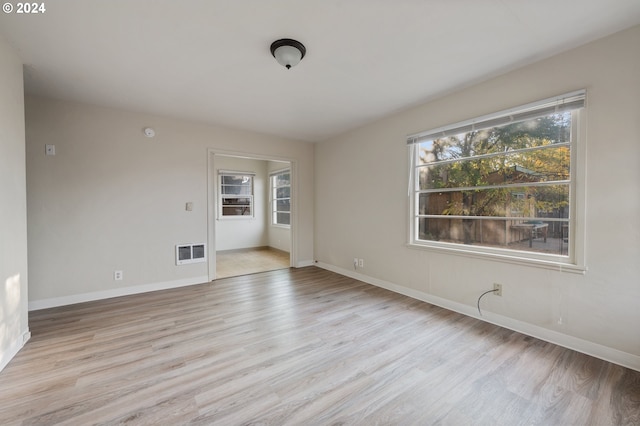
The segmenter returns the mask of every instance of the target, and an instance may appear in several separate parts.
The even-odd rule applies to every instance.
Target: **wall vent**
[[[203,243],[196,243],[194,244],[184,244],[176,245],[176,265],[180,265],[194,263],[201,263],[207,261],[206,252],[206,245]]]

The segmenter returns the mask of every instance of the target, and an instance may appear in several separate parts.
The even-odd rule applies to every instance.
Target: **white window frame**
[[[509,123],[503,118],[547,108],[551,105],[556,105],[556,110],[562,110],[564,101],[568,99],[582,98],[583,106],[586,106],[586,90],[581,90],[518,107],[408,136],[407,141],[409,149],[409,230],[408,247],[458,255],[482,258],[578,273],[584,273],[587,269],[584,262],[585,222],[585,149],[586,109],[582,107],[575,109],[570,105],[565,105],[564,110],[572,110],[570,149],[569,220],[568,256],[541,253],[476,245],[467,245],[459,243],[424,240],[418,238],[419,224],[419,203],[418,160],[420,142],[431,140],[447,135],[453,135],[468,132],[466,131],[496,126],[475,127],[487,123],[498,122]],[[551,114],[553,110],[546,113]]]
[[[270,173],[270,191],[271,213],[271,226],[278,227],[286,228],[290,228],[291,224],[291,209],[289,212],[289,224],[283,224],[277,223],[277,213],[288,213],[286,212],[278,212],[277,207],[277,200],[289,199],[290,203],[290,210],[291,208],[291,173],[290,169],[284,169]],[[289,174],[289,185],[282,185],[278,186],[276,185],[277,177],[284,174]],[[287,187],[288,187],[290,196],[287,198],[282,198],[280,199],[276,198],[277,194],[277,189]]]
[[[246,220],[255,218],[254,187],[255,181],[254,183],[256,172],[221,170],[218,171],[218,220]],[[224,194],[223,187],[223,176],[246,177],[250,179],[250,187],[251,189],[250,194]],[[228,198],[249,198],[250,215],[228,215],[224,214],[224,200]]]

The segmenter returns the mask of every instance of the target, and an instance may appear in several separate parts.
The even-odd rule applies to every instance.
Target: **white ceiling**
[[[320,141],[405,108],[640,23],[640,0],[106,0],[44,0],[47,12],[37,15],[0,14],[0,32],[25,62],[25,86],[28,93],[229,126],[306,141]],[[288,70],[278,64],[269,52],[270,43],[279,38],[295,38],[307,46],[307,55],[298,66]]]

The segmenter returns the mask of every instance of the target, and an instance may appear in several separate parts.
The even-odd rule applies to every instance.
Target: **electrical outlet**
[[[117,271],[114,271],[114,280],[119,281],[119,280],[123,280],[123,271],[119,270],[115,270]]]
[[[494,283],[493,289],[497,291],[494,291],[493,294],[497,296],[502,296],[502,284],[496,283]]]
[[[363,268],[364,268],[364,259],[358,259],[358,267]]]

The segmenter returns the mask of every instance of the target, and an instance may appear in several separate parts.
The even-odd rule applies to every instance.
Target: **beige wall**
[[[640,369],[640,284],[640,48],[640,26],[628,30],[403,112],[333,139],[316,145],[316,257],[322,266],[476,316],[475,303],[480,293],[498,282],[503,284],[503,297],[484,298],[485,319]],[[586,146],[579,147],[586,156],[586,179],[577,183],[586,193],[586,231],[585,258],[588,271],[583,275],[489,260],[408,248],[408,153],[405,144],[408,135],[582,88],[588,89],[586,116]],[[365,258],[365,268],[354,274],[352,264],[353,257]]]
[[[0,36],[0,371],[21,347],[29,335],[27,316],[27,246],[25,156],[25,136],[22,62]]]
[[[32,309],[143,291],[201,282],[209,277],[206,263],[175,266],[175,243],[208,241],[208,170],[211,151],[254,154],[258,157],[293,160],[299,167],[296,183],[300,189],[298,224],[295,242],[297,265],[311,264],[313,257],[313,145],[249,132],[70,102],[33,97],[26,97],[27,176],[30,259],[30,305]],[[154,127],[157,135],[147,139],[141,131],[146,126]],[[56,156],[45,156],[45,144],[56,144]],[[114,270],[124,271],[124,281],[113,281]],[[193,202],[193,212],[185,211],[185,202]]]

